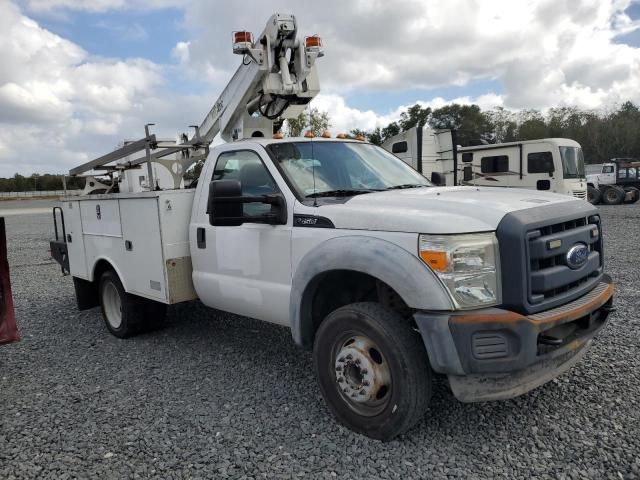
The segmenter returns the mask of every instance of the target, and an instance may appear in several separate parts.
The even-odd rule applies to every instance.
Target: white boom
[[[153,188],[151,163],[162,163],[170,168],[175,179],[181,179],[182,175],[193,162],[207,155],[209,146],[218,132],[226,142],[254,136],[271,136],[274,132],[274,122],[297,116],[319,92],[319,83],[315,63],[316,59],[323,56],[321,41],[317,35],[306,37],[302,42],[298,37],[298,26],[294,15],[276,13],[270,17],[262,34],[254,41],[251,33],[244,31],[234,32],[233,52],[243,56],[243,61],[199,127],[195,126],[195,133],[189,140],[183,135],[183,143],[158,142],[145,126],[145,138],[127,144],[121,148],[70,170],[69,174],[73,176],[95,170],[105,170],[109,172],[136,167],[148,162],[149,186]],[[113,166],[107,165],[144,150],[144,156]],[[159,159],[182,152],[182,159],[170,160]]]

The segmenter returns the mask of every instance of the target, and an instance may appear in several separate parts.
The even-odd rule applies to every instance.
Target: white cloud
[[[301,36],[317,33],[323,37],[326,56],[318,61],[322,92],[313,105],[330,113],[334,133],[355,128],[370,129],[397,119],[404,106],[385,112],[352,108],[345,99],[352,93],[378,95],[411,89],[423,105],[437,108],[449,102],[477,103],[484,108],[543,108],[568,104],[591,109],[630,99],[640,104],[640,49],[615,42],[618,36],[638,29],[640,24],[623,13],[632,0],[497,0],[490,2],[459,0],[442,1],[420,0],[331,0],[305,4],[292,0],[246,0],[240,8],[237,3],[202,0],[20,0],[27,13],[22,13],[12,2],[0,0],[0,175],[36,170],[61,170],[113,148],[121,139],[142,136],[142,124],[155,121],[159,133],[170,136],[201,120],[241,60],[231,52],[230,31],[246,28],[259,35],[267,18],[275,11],[297,13]],[[73,11],[95,12],[156,9],[171,6],[183,7],[183,38],[170,52],[177,65],[159,65],[144,59],[118,58],[94,58],[80,46],[39,26],[27,16],[33,11],[41,15],[66,14]],[[207,83],[207,94],[185,96],[172,93],[166,79],[170,71]],[[487,81],[498,90],[444,99],[431,92],[441,87],[477,85]],[[128,34],[141,39],[153,30],[140,21]]]

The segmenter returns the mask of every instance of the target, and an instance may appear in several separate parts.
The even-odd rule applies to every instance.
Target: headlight
[[[499,264],[498,243],[494,233],[479,233],[477,234],[443,235],[429,235],[423,234],[419,236],[419,255],[423,261],[433,269],[449,292],[457,308],[463,309],[497,304],[500,300],[498,270]]]

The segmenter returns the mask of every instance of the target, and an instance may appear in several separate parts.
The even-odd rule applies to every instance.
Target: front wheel
[[[411,327],[408,321],[395,312],[375,303],[356,303],[339,308],[327,316],[318,329],[314,344],[314,367],[322,394],[334,416],[350,429],[376,439],[387,441],[408,430],[421,419],[428,405],[431,394],[431,370],[422,338]]]
[[[596,205],[600,203],[601,201],[601,197],[602,195],[600,190],[594,187],[588,185],[587,190],[587,199],[589,203]]]

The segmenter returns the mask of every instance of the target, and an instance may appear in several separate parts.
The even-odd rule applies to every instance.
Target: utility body
[[[79,308],[101,307],[107,328],[118,337],[127,337],[161,321],[168,305],[196,298],[209,307],[290,327],[294,343],[313,352],[314,370],[322,393],[335,417],[354,431],[387,441],[418,423],[428,408],[433,372],[447,376],[454,395],[462,401],[494,400],[515,397],[558,376],[581,358],[604,325],[612,308],[613,285],[604,271],[602,228],[597,208],[579,199],[543,192],[468,186],[438,187],[386,150],[359,140],[244,135],[236,141],[209,148],[204,130],[179,147],[192,153],[206,150],[206,160],[196,185],[187,188],[130,193],[112,193],[63,199],[54,215],[65,217],[50,248],[65,273],[72,274]],[[242,99],[260,98],[278,79],[269,78],[268,84],[252,82]],[[251,43],[243,49],[257,59],[256,46],[277,43],[282,31],[268,41]],[[289,66],[281,60],[265,71],[270,75]],[[130,148],[106,159],[132,154]],[[299,71],[293,66],[288,73],[295,80]],[[312,48],[321,42],[315,39],[305,44]],[[291,49],[301,46],[289,36]],[[281,78],[286,91],[293,85]],[[155,149],[145,157],[152,163]]]
[[[590,165],[590,172],[587,176],[588,192],[588,198],[591,203],[595,204],[602,203],[608,205],[612,205],[634,203],[640,199],[640,161],[632,158],[613,158],[607,163],[595,165]]]
[[[386,140],[383,147],[426,176],[448,186],[466,185],[519,188],[554,192],[583,199],[587,196],[583,154],[579,143],[569,139],[555,138],[462,147],[456,145],[456,132],[452,130],[434,130],[427,127],[414,127]]]

